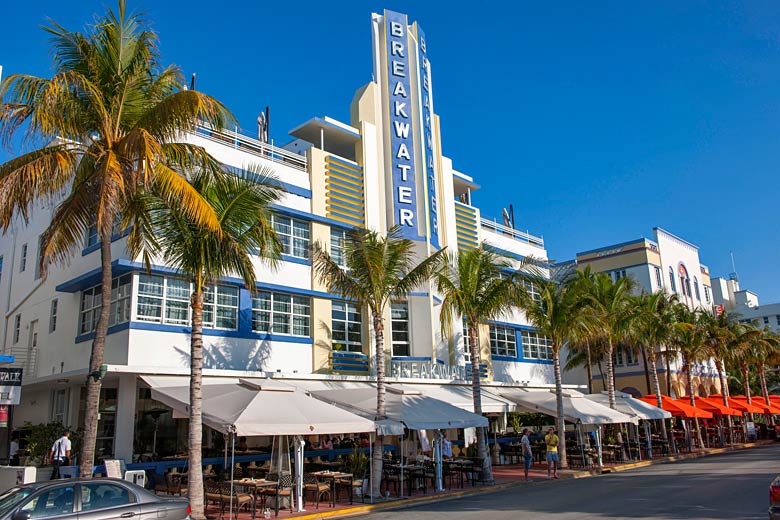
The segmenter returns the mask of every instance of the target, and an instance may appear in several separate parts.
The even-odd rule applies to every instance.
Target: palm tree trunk
[[[386,399],[385,376],[384,327],[381,311],[376,312],[372,311],[372,319],[375,336],[376,346],[375,356],[376,374],[377,396],[377,406],[376,419],[381,420],[386,418]],[[381,496],[381,482],[383,471],[384,441],[382,437],[377,434],[375,441],[373,453],[372,496],[377,497]]]
[[[667,395],[671,396],[671,371],[670,354],[667,349],[665,352],[666,378]]]
[[[765,372],[765,366],[761,363],[757,364],[757,369],[760,381],[762,393],[766,405],[769,405],[770,402],[768,389],[766,381]],[[772,422],[772,415],[768,413],[765,416],[765,424],[769,426]]]
[[[202,470],[202,389],[203,353],[203,307],[204,297],[200,283],[196,283],[196,288],[191,297],[192,319],[191,342],[190,410],[189,416],[188,481],[188,494],[191,511],[192,520],[205,520],[203,475]]]
[[[657,407],[662,409],[662,402],[660,388],[660,384],[656,368],[656,362],[655,353],[653,352],[649,357],[650,364],[649,365],[651,374],[652,386],[653,384],[652,391],[656,396]],[[666,426],[665,419],[661,419],[662,438],[668,441],[669,439]]]
[[[592,394],[593,392],[593,385],[592,362],[592,358],[591,347],[589,343],[586,346],[587,366],[588,388],[589,393]]]
[[[743,365],[742,374],[743,372],[743,383],[744,391],[748,404],[752,404],[751,392],[749,378],[749,365]]]
[[[480,356],[477,331],[478,323],[470,320],[469,327],[470,350],[472,370],[472,393],[474,409],[474,413],[482,416],[481,397],[480,364]],[[477,433],[477,440],[478,456],[482,461],[482,470],[483,480],[487,483],[493,483],[492,468],[492,463],[488,449],[485,429],[480,427],[476,429]]]
[[[568,468],[566,445],[565,426],[563,406],[562,383],[562,375],[561,371],[559,347],[556,347],[553,352],[556,399],[556,419],[559,442],[558,451],[559,449],[559,459],[561,468]]]
[[[606,381],[606,377],[604,373],[603,368],[601,357],[599,357],[597,364],[599,371],[602,383],[602,390],[606,391],[607,385]]]
[[[684,370],[686,374],[686,380],[687,390],[691,406],[695,408],[695,399],[693,393],[693,386],[691,365],[687,357],[684,354],[683,358]],[[699,444],[700,448],[704,448],[704,444],[698,418],[694,418],[694,421],[698,444]]]
[[[646,350],[644,346],[640,346],[641,353],[642,355],[645,375],[646,383],[646,388],[648,389],[648,393],[651,393],[651,385],[649,369],[648,364],[648,359],[647,355]]]
[[[614,348],[611,339],[607,343],[607,349],[605,353],[607,368],[607,377],[608,381],[607,386],[609,405],[613,410],[616,409],[615,388],[614,370],[613,349]]]
[[[721,359],[717,358],[715,360],[716,369],[721,386],[721,393],[724,406],[728,407],[728,395],[727,382],[724,375],[723,365]],[[733,444],[732,419],[730,414],[726,416],[728,432],[728,440],[729,444]]]
[[[106,230],[100,229],[101,247],[100,245],[102,270],[101,281],[101,297],[102,305],[98,321],[96,325],[89,364],[89,374],[99,373],[104,360],[104,354],[111,307],[112,278],[111,257],[111,227]],[[91,478],[93,471],[99,411],[99,401],[102,379],[88,376],[86,384],[84,431],[79,464],[80,468],[79,473],[81,478]]]

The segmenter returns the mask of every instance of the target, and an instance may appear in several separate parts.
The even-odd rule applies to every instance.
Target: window
[[[462,335],[463,337],[464,357],[465,363],[469,364],[471,361],[471,345],[468,327],[468,323],[465,317],[462,321],[463,325]]]
[[[630,349],[627,349],[623,352],[625,352],[625,358],[627,367],[628,366],[635,366],[639,364],[639,362],[634,351]]]
[[[672,291],[676,293],[677,291],[675,279],[674,269],[670,267],[669,269],[669,273],[670,287]]]
[[[30,512],[30,519],[46,518],[67,515],[73,515],[74,499],[74,491],[75,489],[73,485],[67,485],[43,491],[31,499],[21,507],[21,511]]]
[[[638,365],[638,361],[633,350],[620,347],[616,347],[613,353],[613,362],[614,366],[618,367],[627,366],[633,366]]]
[[[409,309],[408,302],[392,302],[391,307],[392,335],[392,356],[410,356],[410,338],[409,315]]]
[[[626,276],[626,270],[617,270],[615,271],[614,272],[614,277],[615,281],[617,281],[622,278],[625,278]]]
[[[137,320],[177,325],[191,325],[191,312],[190,299],[193,289],[192,285],[188,281],[177,278],[167,278],[163,276],[139,274],[137,316]],[[219,285],[204,288],[203,327],[234,330],[238,328],[238,307],[239,291],[237,287]]]
[[[684,294],[690,297],[692,297],[690,279],[686,277],[684,279],[684,285],[685,289],[683,290]]]
[[[343,301],[333,301],[332,306],[332,350],[339,351],[362,352],[361,327],[361,316],[360,311],[355,304]]]
[[[275,214],[272,217],[273,226],[283,245],[283,253],[298,258],[309,259],[309,254],[310,232],[308,222],[303,221]]]
[[[496,356],[517,357],[516,338],[515,329],[512,328],[490,325],[490,335],[491,355]]]
[[[129,321],[130,315],[132,274],[127,274],[112,280],[112,286],[110,307],[109,326]],[[102,303],[101,285],[97,285],[82,292],[80,308],[79,333],[86,334],[94,331],[98,322]]]
[[[68,390],[67,388],[63,389],[58,389],[53,391],[52,400],[52,413],[51,418],[53,422],[58,422],[62,424],[67,424],[67,412]]]
[[[24,272],[26,270],[27,256],[27,247],[28,249],[27,243],[23,244],[21,248],[20,267],[20,272]]]
[[[663,286],[663,282],[661,272],[661,268],[656,266],[654,266],[656,280],[658,288],[662,288]]]
[[[613,356],[613,365],[616,367],[620,367],[624,366],[624,352],[622,348],[619,347],[614,349]]]
[[[135,502],[135,497],[125,488],[116,484],[102,483],[81,483],[81,508],[82,512],[125,506]]]
[[[704,294],[706,303],[710,304],[710,288],[707,286],[705,285],[703,286],[704,290]]]
[[[524,358],[535,359],[549,360],[553,359],[551,343],[545,336],[540,335],[536,332],[523,330],[521,334]]]
[[[50,316],[49,329],[49,333],[52,333],[56,331],[57,321],[58,299],[54,298],[51,302],[50,307]]]
[[[522,279],[521,283],[533,300],[538,303],[541,302],[541,296],[539,292],[538,287],[536,284],[529,280]]]
[[[280,293],[260,292],[252,301],[253,308],[252,315],[252,330],[256,332],[271,332],[275,334],[281,334],[305,337],[310,337],[311,306],[309,298]]]
[[[776,322],[779,327],[780,325],[780,315],[777,315],[776,318]]]
[[[89,227],[86,233],[85,247],[90,247],[96,245],[98,242],[98,234],[96,224]]]
[[[330,255],[334,262],[340,266],[346,267],[346,260],[344,252],[345,244],[347,239],[347,235],[345,230],[331,228],[330,235]]]
[[[769,318],[768,316],[764,316],[763,319],[763,323],[766,325],[770,324],[769,323]]]
[[[43,271],[44,271],[43,260],[43,237],[39,236],[38,240],[38,244],[36,262],[34,268],[34,277],[36,280],[40,278]]]
[[[698,281],[697,277],[694,277],[693,287],[695,292],[696,299],[701,302],[701,299]]]
[[[20,334],[21,319],[21,315],[17,314],[14,319],[14,323],[13,342],[15,344],[19,342]]]

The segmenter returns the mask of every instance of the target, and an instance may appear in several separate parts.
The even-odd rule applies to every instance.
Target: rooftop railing
[[[516,240],[522,241],[538,247],[544,248],[544,242],[543,238],[534,236],[534,235],[511,228],[485,218],[481,218],[481,226],[502,235],[508,236]]]
[[[204,126],[200,126],[196,131],[196,135],[205,139],[241,150],[256,156],[273,162],[280,163],[295,169],[303,171],[307,171],[307,161],[305,156],[299,155],[284,149],[277,147],[229,130],[216,131]]]

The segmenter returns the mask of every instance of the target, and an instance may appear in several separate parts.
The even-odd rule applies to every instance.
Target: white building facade
[[[291,130],[292,142],[280,148],[240,134],[202,129],[186,138],[234,169],[265,166],[280,180],[286,194],[274,208],[273,225],[286,246],[280,268],[272,272],[256,257],[257,286],[252,292],[232,277],[221,280],[207,293],[204,326],[206,376],[268,376],[295,379],[371,380],[373,343],[366,311],[330,292],[311,270],[311,247],[318,241],[337,259],[342,258],[346,230],[357,226],[385,232],[395,224],[414,242],[420,258],[445,247],[452,251],[474,248],[483,240],[511,258],[547,258],[543,240],[484,218],[471,196],[479,188],[470,175],[455,170],[451,159],[442,154],[441,122],[434,109],[432,74],[423,30],[400,13],[373,14],[374,80],[356,91],[348,124],[326,117],[316,117]],[[53,214],[53,206],[40,206],[27,223],[20,221],[0,241],[0,308],[5,319],[0,323],[3,353],[16,356],[15,365],[24,369],[22,404],[14,409],[13,426],[57,420],[74,427],[81,424],[86,373],[100,302],[100,251],[95,233],[85,237],[84,247],[65,265],[49,265],[45,276],[39,276],[39,241]],[[190,283],[159,261],[147,272],[140,260],[129,256],[121,232],[112,241],[114,287],[105,357],[108,370],[101,395],[98,454],[132,460],[137,453],[177,451],[187,426],[151,399],[149,388],[138,379],[144,375],[179,375],[189,373]],[[443,334],[439,318],[441,300],[429,285],[388,306],[386,317],[386,356],[391,380],[436,384],[468,384],[470,362],[460,326]],[[480,327],[481,368],[486,385],[549,387],[553,381],[550,345],[517,312]],[[148,446],[154,430],[157,448]]]

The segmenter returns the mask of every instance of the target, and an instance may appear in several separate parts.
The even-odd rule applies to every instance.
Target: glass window
[[[13,342],[14,344],[18,343],[20,336],[21,315],[17,314],[14,319],[14,325]]]
[[[693,287],[695,292],[695,296],[698,301],[701,301],[701,299],[698,281],[696,277],[694,277]]]
[[[332,301],[332,350],[339,351],[362,352],[361,325],[361,316],[360,309],[353,303],[342,301]]]
[[[468,323],[466,318],[464,317],[462,321],[463,327],[462,331],[464,351],[464,357],[465,363],[469,364],[471,361],[471,345],[469,333],[468,328]]]
[[[86,233],[85,244],[86,247],[94,246],[98,243],[98,239],[97,226],[93,225],[89,227]]]
[[[32,494],[35,491],[31,488],[23,488],[13,487],[0,494],[0,516],[5,516],[19,504]]]
[[[138,290],[137,319],[143,321],[189,326],[191,322],[191,295],[194,288],[191,283],[183,279],[141,274],[139,275]],[[230,329],[235,331],[238,327],[238,311],[239,289],[233,286],[218,285],[204,288],[203,326],[209,328]]]
[[[164,287],[164,278],[160,276],[156,276],[144,274],[140,274],[138,281],[137,319],[144,321],[162,322],[162,315]]]
[[[625,355],[626,365],[629,366],[634,366],[639,364],[639,362],[635,352],[631,349],[627,349],[624,351]]]
[[[29,511],[32,519],[45,518],[73,514],[74,500],[74,486],[67,485],[46,490],[36,495],[21,507],[21,511]]]
[[[521,284],[526,290],[533,300],[538,303],[541,302],[541,296],[538,289],[538,286],[530,280],[522,279]]]
[[[776,318],[776,322],[779,327],[780,325],[780,315],[777,315]]]
[[[769,323],[769,318],[768,316],[764,316],[763,319],[763,323],[766,325],[770,324]]]
[[[408,302],[393,302],[391,305],[392,331],[392,356],[410,356],[410,338],[409,315],[409,309]]]
[[[616,367],[620,367],[624,366],[624,352],[622,348],[619,347],[614,349],[613,356],[613,365]]]
[[[190,325],[190,306],[191,284],[185,280],[174,278],[166,278],[164,282],[165,288],[165,319],[165,323],[181,325]]]
[[[51,301],[50,308],[50,313],[49,332],[52,333],[56,331],[57,322],[58,300],[56,298]]]
[[[298,258],[308,259],[310,254],[309,246],[310,244],[310,236],[309,223],[307,222],[280,215],[274,214],[272,217],[273,226],[283,245],[283,253]]]
[[[708,286],[704,285],[704,289],[705,301],[709,304],[711,300],[710,299],[710,289]]]
[[[109,326],[129,321],[130,315],[132,274],[127,274],[112,280],[111,303],[109,322]],[[98,322],[102,303],[101,287],[97,285],[82,292],[80,308],[79,333],[84,334],[94,331]]]
[[[496,356],[517,357],[516,338],[515,329],[512,328],[490,325],[490,333],[491,355]]]
[[[90,511],[125,506],[135,502],[135,497],[125,488],[116,484],[104,483],[81,483],[81,507],[82,511]]]
[[[654,268],[655,272],[656,280],[658,288],[662,288],[663,286],[663,282],[660,267],[655,266]]]
[[[523,330],[521,333],[523,352],[523,357],[529,359],[536,359],[549,360],[553,359],[551,343],[545,336],[540,335],[534,331]]]
[[[259,293],[253,299],[252,330],[256,332],[272,332],[276,334],[281,334],[305,337],[310,337],[311,306],[309,298],[287,294],[263,291]]]
[[[68,389],[59,389],[53,391],[52,402],[52,421],[62,423],[60,424],[65,424],[67,420],[67,415]]]
[[[345,230],[331,228],[330,235],[330,255],[334,262],[340,266],[346,267],[346,260],[344,251],[347,238],[347,234]]]
[[[204,327],[208,327],[220,329],[229,329],[234,330],[238,328],[238,311],[239,289],[233,286],[228,286],[218,285],[214,287],[204,288],[204,297],[203,320]]]
[[[677,291],[675,279],[674,269],[670,267],[669,270],[670,287],[672,291],[676,293]]]
[[[20,261],[20,272],[24,272],[26,269],[27,255],[27,251],[28,247],[26,243],[24,244],[23,244],[21,248]]]

